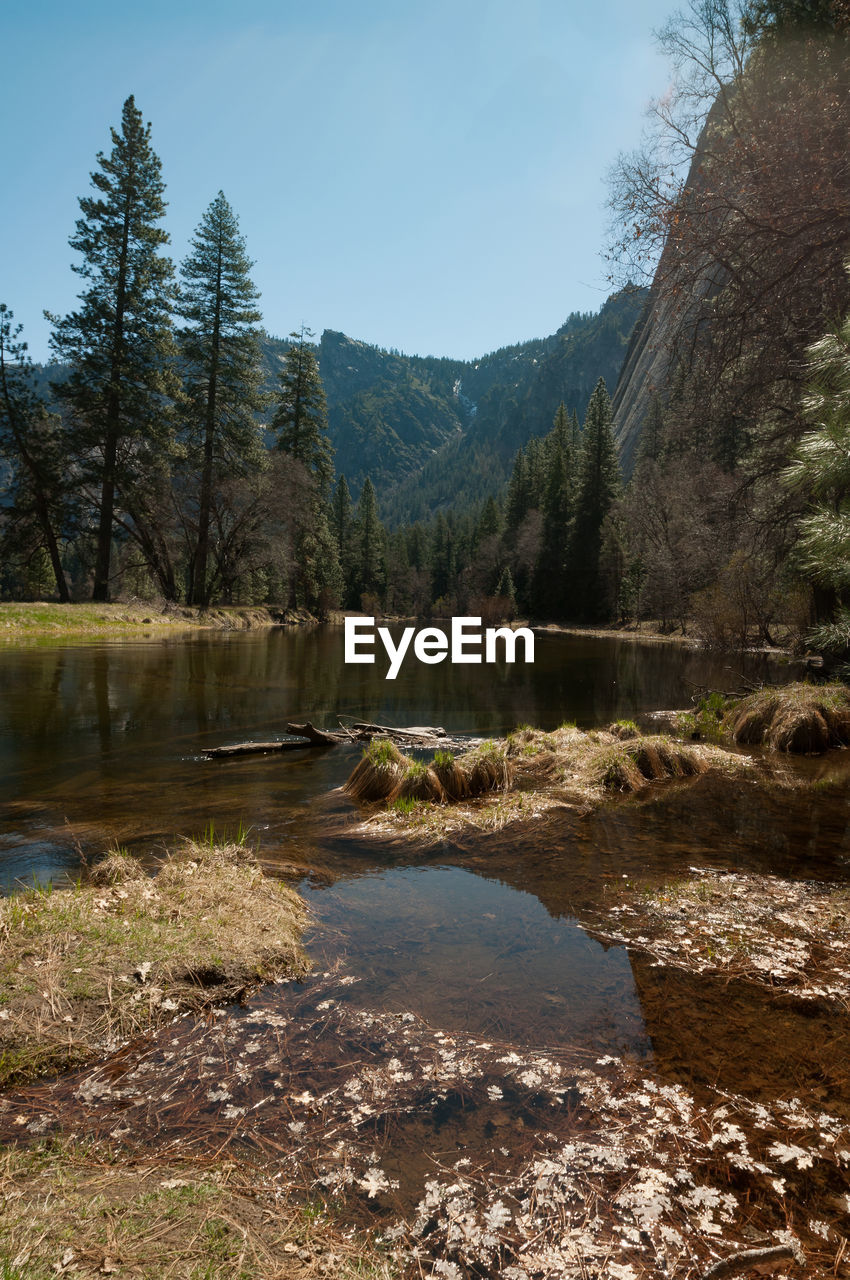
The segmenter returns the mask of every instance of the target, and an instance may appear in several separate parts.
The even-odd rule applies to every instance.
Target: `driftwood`
[[[792,1260],[799,1265],[805,1265],[805,1257],[798,1244],[782,1244],[772,1246],[741,1251],[731,1254],[711,1266],[702,1276],[700,1280],[724,1280],[759,1265]]]
[[[309,741],[297,740],[258,742],[252,741],[237,744],[203,748],[203,756],[217,758],[253,754],[277,753],[288,750],[300,749],[302,750],[312,745]]]
[[[332,732],[316,729],[310,721],[303,724],[287,723],[287,733],[307,738],[310,746],[319,747],[330,747],[349,739],[349,733]]]
[[[292,738],[280,741],[253,741],[203,749],[203,755],[214,758],[267,753],[309,748],[327,748],[347,742],[367,742],[375,738],[386,738],[410,747],[451,746],[462,749],[475,744],[476,740],[449,738],[444,728],[425,726],[398,728],[364,722],[355,722],[350,727],[342,726],[337,730],[320,730],[308,722],[303,724],[289,723],[286,727]]]
[[[357,737],[371,737],[384,735],[394,739],[398,738],[409,739],[407,738],[441,739],[447,737],[445,729],[438,727],[415,726],[406,728],[397,728],[362,722],[356,722],[351,726]]]

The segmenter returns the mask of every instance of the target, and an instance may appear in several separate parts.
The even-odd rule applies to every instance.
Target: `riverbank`
[[[141,1280],[245,1280],[249,1277],[274,1276],[276,1280],[309,1280],[330,1275],[338,1280],[388,1280],[396,1273],[374,1245],[350,1230],[343,1230],[314,1199],[297,1204],[285,1193],[273,1171],[243,1161],[133,1155],[113,1144],[60,1141],[26,1147],[10,1147],[0,1154],[0,1202],[5,1207],[0,1228],[0,1274],[6,1280],[55,1280],[55,1276],[123,1276]]]
[[[48,643],[61,640],[158,638],[200,629],[213,630],[243,630],[285,624],[297,625],[316,621],[305,611],[285,610],[263,606],[218,606],[208,609],[178,605],[160,607],[140,602],[98,604],[88,603],[62,604],[46,602],[2,602],[0,606],[0,643]]]
[[[171,1021],[183,1013],[237,1000],[261,984],[302,975],[306,966],[299,939],[307,917],[301,898],[280,882],[266,877],[243,845],[187,841],[162,861],[155,877],[150,877],[135,859],[116,851],[94,867],[88,879],[69,889],[34,888],[0,900],[0,1088],[81,1065]]]

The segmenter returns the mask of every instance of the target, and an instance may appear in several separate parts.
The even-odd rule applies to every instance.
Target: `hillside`
[[[533,436],[543,436],[551,429],[555,412],[562,401],[583,418],[586,405],[600,375],[611,388],[616,384],[633,328],[646,300],[646,290],[626,289],[608,299],[597,314],[573,314],[556,334],[538,343],[510,349],[473,364],[462,380],[463,391],[477,406],[466,430],[448,441],[424,465],[417,476],[400,482],[383,498],[382,511],[389,525],[424,518],[441,508],[478,501],[504,487],[516,451]]]
[[[532,436],[547,433],[560,400],[582,412],[600,374],[613,388],[618,376],[629,338],[645,298],[645,291],[625,291],[610,298],[598,313],[573,313],[555,335],[512,345],[472,361],[401,355],[325,329],[318,346],[319,365],[328,403],[329,426],[337,473],[344,473],[355,497],[368,474],[377,488],[384,517],[391,524],[423,517],[450,503],[468,503],[499,489],[504,484],[514,453]],[[288,343],[268,336],[262,344],[271,388]]]

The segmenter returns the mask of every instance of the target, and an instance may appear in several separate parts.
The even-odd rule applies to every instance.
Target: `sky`
[[[597,311],[611,290],[606,261],[606,174],[618,153],[638,144],[649,98],[663,94],[670,74],[651,37],[675,8],[676,0],[378,0],[147,0],[30,0],[26,6],[0,0],[4,90],[3,198],[0,202],[0,299],[13,309],[36,360],[49,358],[47,310],[60,316],[74,309],[81,285],[68,244],[98,151],[109,151],[125,97],[134,94],[164,168],[170,256],[179,264],[204,210],[221,188],[241,221],[268,331],[282,336],[304,324],[318,334],[326,328],[410,354],[468,358],[556,330],[572,311]]]

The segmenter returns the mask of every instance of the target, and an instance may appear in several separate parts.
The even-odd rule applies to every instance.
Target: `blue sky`
[[[151,129],[167,186],[170,253],[179,262],[206,205],[221,187],[236,211],[252,258],[267,329],[282,335],[303,323],[412,353],[469,357],[554,331],[572,310],[596,310],[609,292],[604,261],[605,175],[618,151],[636,145],[647,100],[664,91],[668,74],[650,35],[675,9],[675,0],[427,0],[282,0],[206,1],[30,0],[27,6],[0,5],[0,43],[4,51],[4,198],[0,203],[0,295],[23,321],[34,359],[46,357],[49,329],[41,313],[73,310],[80,285],[67,243],[98,151],[110,149],[109,127],[119,123],[122,101],[132,92]]]

